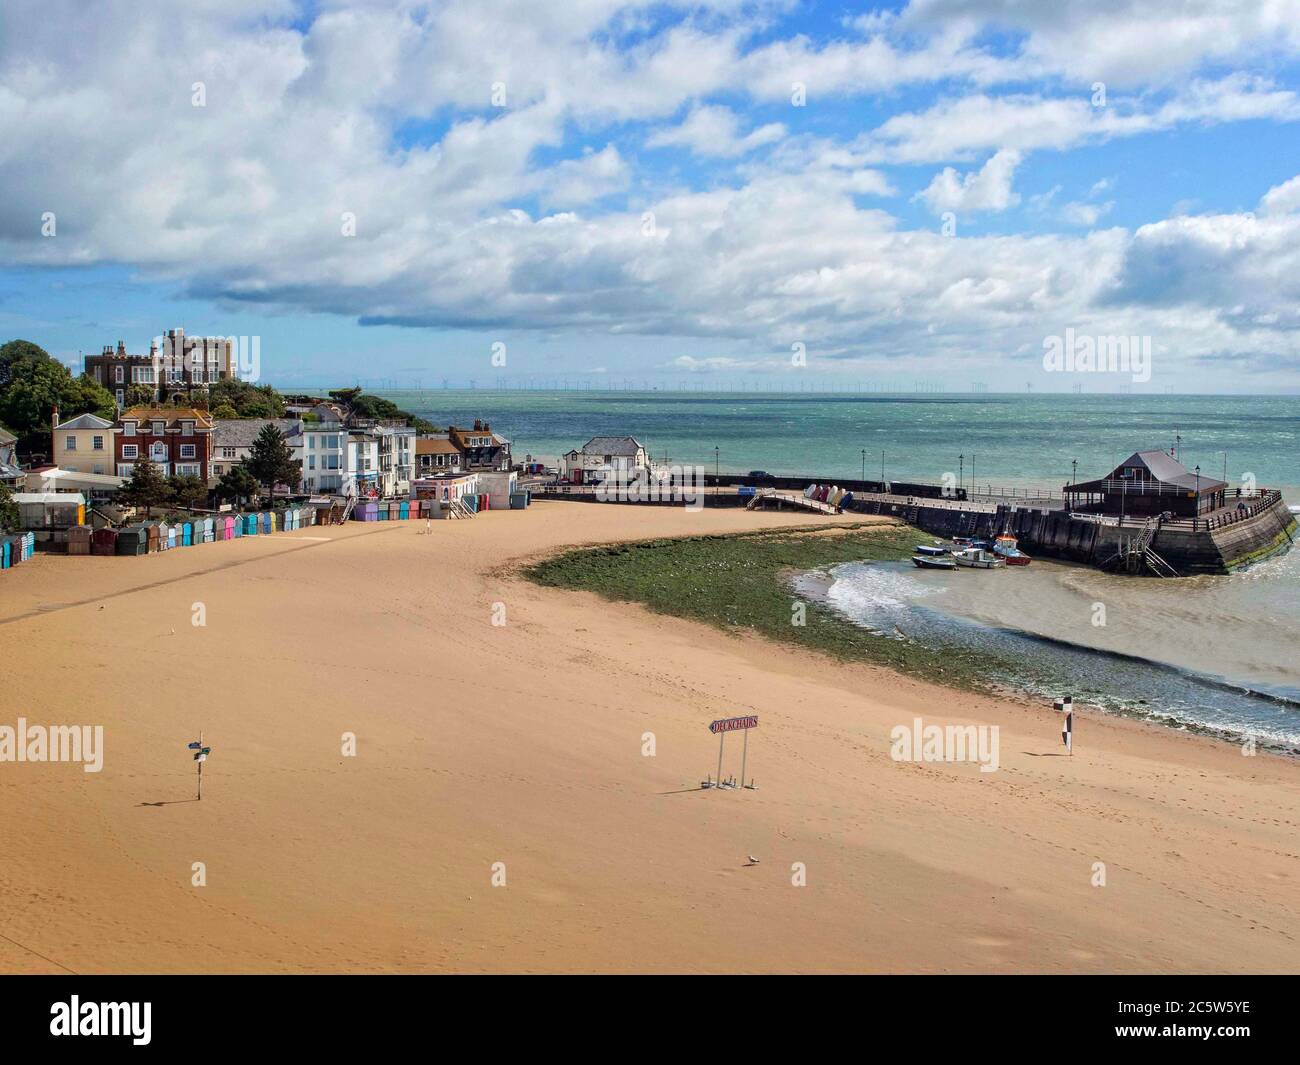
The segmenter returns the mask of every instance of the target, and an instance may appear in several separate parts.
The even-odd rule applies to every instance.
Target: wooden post
[[[198,784],[197,799],[201,802],[202,768],[203,763],[202,754],[202,730],[200,730],[199,739],[200,747],[199,752],[199,756],[197,760],[198,776]]]
[[[745,787],[745,771],[747,755],[747,741],[749,730],[745,728],[744,733],[744,739],[742,751],[742,770],[740,780],[740,785],[742,789]]]
[[[722,779],[721,775],[723,754],[723,747],[725,740],[725,730],[719,732],[720,740],[718,767],[718,785],[721,786]]]

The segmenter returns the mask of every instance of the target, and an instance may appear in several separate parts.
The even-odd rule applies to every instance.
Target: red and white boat
[[[1007,533],[996,536],[993,547],[993,552],[1004,559],[1009,566],[1022,566],[1029,565],[1032,558],[1019,550],[1017,538]]]

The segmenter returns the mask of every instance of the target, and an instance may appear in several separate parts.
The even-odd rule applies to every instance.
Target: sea
[[[1300,396],[762,393],[447,390],[381,392],[398,405],[439,425],[466,425],[480,417],[512,441],[515,458],[551,461],[595,435],[633,435],[649,448],[656,461],[741,473],[757,470],[829,481],[860,477],[941,483],[947,474],[971,491],[1058,495],[1064,483],[1102,476],[1135,450],[1174,448],[1186,467],[1230,483],[1280,488],[1292,509],[1300,508]],[[811,577],[806,585],[846,621],[890,639],[913,639],[932,646],[982,649],[1012,667],[998,681],[1044,699],[1071,693],[1076,703],[1241,742],[1251,736],[1260,746],[1300,753],[1300,549],[1231,575],[1162,580],[1111,576],[1083,567],[1039,559],[1028,567],[987,571],[919,571],[907,563],[850,563]]]

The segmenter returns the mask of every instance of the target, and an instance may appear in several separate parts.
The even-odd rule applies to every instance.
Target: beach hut
[[[258,519],[256,513],[242,515],[243,533],[247,536],[257,535],[258,530]]]
[[[239,538],[243,536],[245,525],[245,516],[241,514],[237,514],[232,517],[233,526],[232,531],[232,538]]]
[[[512,493],[510,496],[510,509],[524,509],[527,504],[527,497],[525,493]]]
[[[409,501],[402,501],[398,504],[399,510],[399,520],[407,520],[411,517],[410,512],[410,506]]]
[[[89,555],[91,551],[91,542],[93,531],[89,526],[81,526],[68,529],[68,555]]]
[[[224,529],[224,539],[231,540],[235,538],[236,534],[236,518],[233,516],[226,516],[222,521]]]
[[[201,537],[198,542],[205,543],[210,543],[215,542],[215,520],[211,517],[200,519],[199,523],[201,530]]]
[[[110,556],[115,555],[117,531],[111,528],[102,528],[94,531],[91,544],[91,554],[98,556]]]
[[[147,536],[147,549],[149,553],[157,553],[162,549],[161,544],[160,522],[156,520],[151,520],[140,523],[146,530]]]
[[[24,550],[24,560],[28,560],[34,555],[35,549],[35,533],[30,531],[23,534]]]
[[[0,569],[9,569],[12,565],[12,547],[10,536],[0,537]]]
[[[143,525],[136,524],[123,527],[118,532],[115,547],[115,554],[123,556],[139,556],[147,554],[148,548],[148,530]]]
[[[183,522],[181,525],[181,534],[179,538],[180,546],[186,547],[194,545],[194,527],[192,522]]]
[[[375,517],[371,520],[388,521],[388,508],[386,503],[375,503],[371,504]]]
[[[182,545],[183,531],[183,527],[178,523],[172,523],[165,526],[167,534],[167,541],[166,550],[174,549]]]
[[[270,534],[273,530],[271,513],[269,512],[260,512],[258,516],[258,530],[259,534]]]

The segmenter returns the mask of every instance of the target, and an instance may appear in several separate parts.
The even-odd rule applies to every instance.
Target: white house
[[[351,474],[349,437],[341,422],[336,420],[304,421],[300,425],[296,438],[289,441],[295,448],[295,457],[301,458],[302,489],[312,494],[356,495],[356,480]]]
[[[591,439],[580,449],[572,450],[561,457],[561,477],[573,483],[596,483],[611,475],[625,481],[650,470],[652,465],[646,447],[632,436],[599,436]]]

